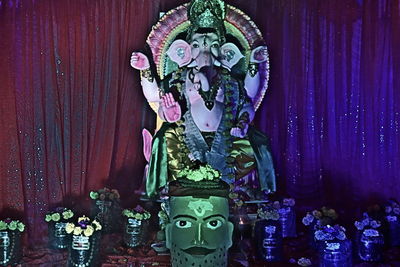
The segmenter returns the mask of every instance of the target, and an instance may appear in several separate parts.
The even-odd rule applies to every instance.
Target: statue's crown
[[[225,35],[224,21],[226,13],[225,3],[221,0],[193,0],[190,4],[188,10],[188,16],[191,24],[190,27],[190,35],[202,28],[214,29],[220,37],[224,37]]]

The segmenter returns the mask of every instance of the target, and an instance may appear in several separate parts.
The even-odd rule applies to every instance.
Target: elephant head
[[[239,62],[240,59],[244,57],[237,46],[235,44],[231,43],[220,44],[220,39],[217,34],[210,32],[205,33],[194,33],[190,39],[190,43],[180,39],[174,41],[168,50],[167,53],[171,60],[175,62],[181,67],[185,66],[202,68],[202,67],[215,65],[218,66],[222,65],[224,67],[230,69]]]

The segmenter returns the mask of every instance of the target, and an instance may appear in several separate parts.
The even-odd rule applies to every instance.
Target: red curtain
[[[31,244],[44,243],[46,228],[43,224],[44,213],[55,204],[62,203],[64,199],[87,195],[90,190],[98,189],[106,185],[118,189],[125,197],[139,187],[142,180],[144,163],[141,133],[143,127],[154,129],[154,114],[145,104],[138,77],[129,64],[130,52],[144,48],[148,33],[158,17],[159,2],[140,0],[118,1],[0,1],[1,71],[0,95],[1,99],[0,170],[0,208],[5,216],[12,214],[12,210],[23,212],[31,239]]]

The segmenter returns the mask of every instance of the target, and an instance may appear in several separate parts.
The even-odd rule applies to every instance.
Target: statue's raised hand
[[[178,102],[176,101],[171,93],[168,93],[163,96],[162,97],[161,102],[161,106],[165,120],[169,122],[174,122],[178,121],[181,117],[181,108]]]
[[[138,70],[144,70],[150,68],[150,65],[149,60],[145,54],[138,52],[133,52],[131,58],[130,63],[132,67]]]
[[[260,46],[252,50],[250,58],[250,62],[256,63],[260,63],[264,62],[268,60],[268,51],[266,46]]]

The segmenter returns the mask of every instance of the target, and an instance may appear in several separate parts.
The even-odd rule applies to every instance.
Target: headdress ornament
[[[217,31],[218,36],[220,36],[222,42],[224,42],[225,34],[225,30],[224,23],[226,12],[225,3],[220,0],[193,0],[190,4],[188,8],[188,17],[190,21],[190,26],[188,32],[188,38],[190,38],[192,34],[203,28],[213,29]]]

